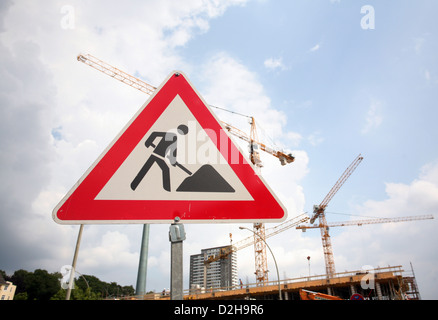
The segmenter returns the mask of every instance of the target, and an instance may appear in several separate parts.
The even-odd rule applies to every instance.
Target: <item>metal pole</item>
[[[310,258],[312,257],[308,256],[307,258],[308,262],[308,266],[309,276],[309,282],[310,280],[310,273],[311,275],[310,268]]]
[[[170,300],[183,300],[183,241],[186,238],[184,229],[184,225],[179,223],[180,219],[179,217],[176,217],[174,223],[170,225],[169,234],[169,240],[171,243],[171,273],[170,296]]]
[[[74,256],[72,264],[72,270],[71,270],[69,282],[66,296],[66,300],[70,300],[72,285],[73,287],[73,281],[75,273],[77,259],[80,245],[83,229],[84,225],[82,224],[81,223],[80,227],[77,240]]]
[[[255,235],[256,235],[265,243],[269,250],[273,258],[275,265],[277,273],[278,283],[279,296],[279,300],[282,300],[281,290],[281,286],[280,281],[279,272],[276,260],[274,255],[271,249],[265,240],[261,236],[257,234],[252,230],[245,227],[239,227],[239,229],[245,229],[251,232]]]
[[[146,294],[146,284],[147,274],[148,252],[149,236],[150,224],[144,224],[140,254],[138,271],[136,287],[136,296],[142,296]]]

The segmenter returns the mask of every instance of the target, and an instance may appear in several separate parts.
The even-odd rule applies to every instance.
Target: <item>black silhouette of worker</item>
[[[145,145],[147,148],[151,147],[155,148],[153,152],[135,177],[131,184],[131,189],[135,190],[155,162],[158,165],[162,172],[163,188],[167,191],[171,192],[170,179],[170,170],[164,158],[168,158],[171,165],[179,167],[189,174],[191,175],[191,172],[178,163],[176,159],[177,153],[177,136],[175,133],[167,132],[152,132],[150,136],[146,139]],[[178,133],[185,136],[188,132],[188,127],[185,125],[179,125],[177,129]],[[153,144],[157,138],[161,138],[157,145]]]

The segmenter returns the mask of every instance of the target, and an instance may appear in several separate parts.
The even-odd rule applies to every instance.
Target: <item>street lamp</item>
[[[309,282],[310,280],[310,258],[312,257],[308,256],[307,255],[308,264],[309,278]]]
[[[271,249],[265,240],[261,236],[257,234],[252,230],[248,228],[240,226],[239,229],[243,230],[244,229],[245,229],[251,232],[255,235],[256,235],[265,243],[269,250],[273,258],[275,265],[277,273],[278,283],[279,296],[279,300],[282,300],[281,289],[280,281],[279,272],[276,260],[274,255]]]

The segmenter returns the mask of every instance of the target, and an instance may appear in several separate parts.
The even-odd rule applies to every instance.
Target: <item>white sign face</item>
[[[97,200],[250,200],[254,200],[206,132],[199,124],[182,99],[178,94],[139,143],[95,198]],[[188,131],[178,130],[179,126],[184,126]]]

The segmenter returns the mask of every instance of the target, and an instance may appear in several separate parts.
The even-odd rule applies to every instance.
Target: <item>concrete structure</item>
[[[9,281],[5,281],[2,275],[0,273],[0,300],[13,300],[15,295],[16,287],[13,283]]]
[[[282,300],[300,300],[299,289],[304,289],[315,292],[334,295],[346,300],[350,299],[355,294],[360,294],[365,300],[417,300],[421,299],[413,270],[410,270],[406,273],[401,266],[389,266],[387,267],[378,267],[371,270],[360,270],[335,273],[332,277],[328,277],[326,274],[280,280],[282,296]],[[278,280],[268,282],[263,286],[256,284],[241,284],[230,287],[214,287],[199,290],[189,289],[185,290],[183,300],[275,300],[279,299]],[[168,300],[170,296],[161,294],[150,294],[141,298],[145,300]],[[126,297],[123,299],[137,299],[140,297]]]
[[[322,275],[289,279],[281,280],[281,289],[284,300],[300,300],[299,290],[302,289],[339,296],[343,299],[349,299],[352,295],[357,293],[362,295],[365,299],[374,300],[390,300],[413,299],[419,299],[419,293],[414,281],[412,281],[412,276],[404,276],[401,266],[389,267],[378,268],[368,271],[360,270],[337,273],[330,277],[326,275]],[[208,290],[202,293],[196,293],[188,291],[184,298],[190,300],[214,300],[229,299],[274,300],[278,299],[278,281],[270,281],[264,286],[258,286],[254,284],[239,285],[228,291],[217,289]]]
[[[236,252],[232,252],[224,257],[223,256],[207,264],[203,263],[207,258],[218,257],[221,255],[221,249],[229,249],[229,246],[225,246],[221,247],[202,249],[200,254],[192,255],[190,257],[190,274],[189,285],[192,290],[204,291],[205,289],[218,288],[223,288],[220,290],[228,290],[238,285],[237,272]]]

